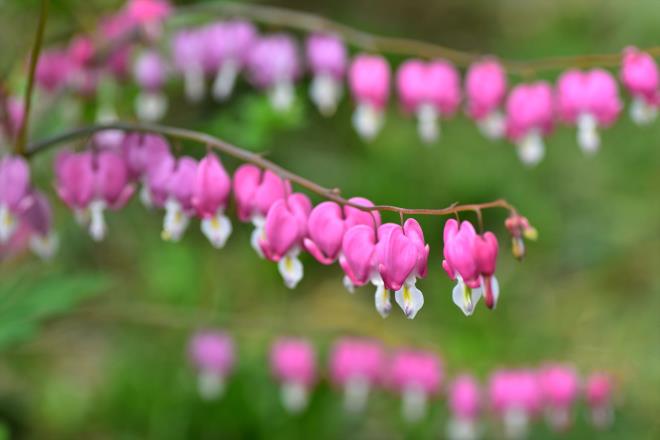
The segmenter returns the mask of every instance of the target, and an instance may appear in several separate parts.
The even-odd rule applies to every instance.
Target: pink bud
[[[498,252],[498,242],[496,236],[490,232],[486,232],[483,236],[477,235],[474,240],[474,254],[477,265],[477,269],[481,277],[481,286],[483,290],[485,302],[488,308],[494,308],[497,300],[497,293],[493,291],[493,287],[491,278],[495,272]]]
[[[231,179],[218,158],[215,154],[209,152],[199,163],[193,185],[192,194],[192,204],[198,215],[202,218],[209,218],[215,216],[219,209],[226,208],[227,203],[231,187]]]
[[[618,93],[618,88],[614,77],[607,71],[600,69],[595,69],[588,71],[570,70],[564,73],[559,77],[557,85],[557,100],[559,114],[563,120],[572,123],[576,123],[578,118],[582,114],[589,114],[597,119],[598,124],[605,126],[609,125],[617,118],[622,106]]]
[[[194,366],[201,371],[212,372],[224,376],[228,375],[233,368],[235,361],[234,344],[230,336],[223,332],[209,330],[198,333],[194,335],[189,344],[189,353],[190,359]]]
[[[454,417],[465,420],[474,420],[478,417],[481,410],[481,395],[478,384],[474,377],[467,375],[460,375],[450,384],[448,399],[449,407]]]
[[[160,135],[140,133],[130,133],[124,137],[122,145],[122,154],[126,162],[131,179],[141,179],[147,172],[148,168],[156,166],[165,157],[170,155],[169,145],[166,139]]]
[[[251,164],[246,164],[239,167],[234,174],[233,183],[233,191],[237,206],[237,214],[240,220],[244,222],[249,221],[255,216],[265,217],[273,203],[278,200],[283,198],[285,194],[291,191],[290,185],[270,170],[263,171]]]
[[[374,254],[376,246],[375,228],[364,225],[357,225],[347,229],[342,242],[342,254],[339,258],[340,265],[353,285],[358,286],[362,286],[368,282],[374,269]]]
[[[465,86],[468,103],[467,107],[469,115],[474,119],[479,120],[484,118],[494,111],[501,105],[506,92],[507,84],[506,74],[500,63],[496,59],[488,58],[472,64],[468,70],[465,81]]]
[[[620,75],[623,83],[633,96],[640,96],[648,102],[653,102],[657,100],[660,83],[660,75],[656,61],[651,55],[634,47],[628,47],[624,50]]]
[[[346,47],[340,39],[334,36],[321,34],[313,34],[308,37],[306,44],[306,55],[311,70],[315,75],[322,74],[329,75],[337,79],[341,79],[344,75],[348,61]]]
[[[366,103],[378,109],[382,109],[386,105],[389,98],[390,78],[390,69],[388,64],[384,57],[362,54],[355,57],[349,69],[349,84],[355,99],[358,103]]]
[[[264,229],[264,236],[259,243],[261,249],[265,257],[273,261],[278,261],[285,255],[291,251],[302,246],[302,243],[307,231],[307,221],[311,208],[311,203],[306,195],[299,193],[290,194],[286,199],[277,200],[271,207],[268,212]]]
[[[294,39],[286,34],[275,34],[259,38],[253,45],[250,51],[248,63],[250,80],[258,87],[263,88],[272,87],[281,82],[291,82],[297,78],[301,73],[301,69],[297,45]]]
[[[343,386],[351,381],[356,379],[365,381],[372,386],[381,382],[383,375],[385,360],[385,355],[382,348],[379,343],[366,340],[344,338],[335,343],[330,356],[330,377],[333,383]]]
[[[426,395],[433,395],[439,392],[442,381],[442,368],[440,359],[434,354],[429,352],[402,350],[395,354],[392,359],[389,376],[391,385],[399,392],[403,392],[407,389],[412,388],[421,389]]]
[[[286,383],[294,383],[301,384],[308,388],[312,386],[316,379],[316,364],[314,350],[310,343],[305,340],[299,339],[280,339],[273,344],[270,354],[270,362],[273,375],[280,381]]]

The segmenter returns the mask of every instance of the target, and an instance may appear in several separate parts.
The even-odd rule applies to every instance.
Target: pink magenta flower
[[[601,373],[594,373],[588,377],[586,381],[585,394],[586,400],[591,412],[591,421],[594,426],[600,429],[606,428],[612,424],[614,417],[612,400],[613,386],[611,378],[607,374]]]
[[[525,244],[523,239],[536,240],[538,236],[538,232],[529,222],[527,218],[517,214],[513,214],[505,220],[505,226],[511,235],[512,239],[512,251],[515,258],[522,259],[525,254]]]
[[[374,228],[374,221],[380,224],[380,217],[377,212],[373,214],[347,205],[342,208],[336,202],[326,201],[316,206],[311,212],[307,223],[308,236],[303,243],[306,250],[322,264],[328,265],[334,262],[340,254],[345,231],[351,227],[360,224],[368,225]],[[369,201],[362,198],[353,198],[348,201],[367,207],[374,205]]]
[[[507,438],[525,438],[528,430],[530,419],[538,414],[542,406],[542,395],[536,375],[532,371],[524,370],[499,370],[492,374],[489,385],[489,397],[491,407],[496,414],[502,418]]]
[[[165,114],[167,110],[168,102],[167,96],[162,92],[166,79],[167,73],[167,67],[163,59],[157,51],[149,50],[140,54],[135,62],[134,69],[134,78],[141,90],[136,98],[135,105],[135,110],[139,119],[150,122],[160,120]]]
[[[330,357],[330,378],[333,383],[343,389],[344,395],[344,405],[347,410],[354,413],[360,412],[365,408],[370,390],[381,383],[383,379],[385,360],[385,353],[379,343],[361,339],[344,338],[334,344]]]
[[[647,124],[651,122],[656,118],[657,114],[658,105],[660,105],[660,73],[655,59],[649,54],[634,47],[628,47],[624,50],[620,74],[621,80],[632,96],[633,100],[630,110],[630,115],[633,121],[639,124]]]
[[[42,51],[38,61],[35,73],[35,81],[41,88],[50,93],[53,93],[68,85],[72,68],[71,59],[66,51],[57,49]]]
[[[424,240],[423,232],[418,222],[414,219],[408,219],[402,227],[392,223],[383,224],[378,229],[378,240],[375,251],[375,255],[379,277],[371,281],[377,286],[375,297],[376,310],[384,317],[388,315],[391,308],[389,291],[394,289],[396,302],[400,306],[407,318],[413,319],[424,304],[424,298],[422,293],[416,286],[417,279],[426,277],[429,247]]]
[[[248,60],[249,78],[256,87],[266,90],[273,109],[282,111],[290,109],[294,101],[295,95],[294,82],[302,72],[297,44],[293,38],[286,34],[273,34],[256,39],[250,51]]]
[[[293,413],[299,413],[307,407],[310,391],[316,379],[316,363],[314,350],[310,343],[301,339],[280,339],[272,345],[270,355],[270,363],[273,376],[281,383],[281,396],[283,404],[287,410]]]
[[[565,430],[571,426],[571,409],[577,397],[579,389],[579,382],[578,375],[572,367],[561,365],[549,365],[542,368],[539,373],[538,378],[546,409],[546,416],[549,423],[555,430]]]
[[[609,72],[601,69],[595,69],[584,72],[574,69],[565,72],[559,77],[557,85],[557,105],[559,115],[563,121],[572,124],[577,124],[578,128],[577,140],[583,151],[590,153],[597,151],[600,145],[600,139],[597,128],[610,126],[616,119],[621,111],[622,105],[618,93],[618,87],[614,78]]]
[[[183,75],[185,94],[187,98],[190,102],[199,102],[204,98],[205,90],[204,56],[205,46],[205,35],[203,31],[190,29],[180,31],[173,36],[172,43],[172,52],[174,67]]]
[[[122,154],[126,163],[130,178],[135,181],[145,179],[148,169],[161,161],[166,156],[170,155],[170,151],[168,142],[163,136],[155,134],[135,132],[126,135],[122,144]]]
[[[252,46],[257,38],[257,31],[251,23],[241,20],[235,20],[226,22],[218,22],[205,27],[205,43],[204,62],[206,71],[215,77],[212,89],[213,97],[219,101],[224,101],[231,95],[238,75],[246,63]]]
[[[196,213],[193,204],[193,197],[198,171],[198,164],[196,160],[190,157],[184,156],[175,161],[166,159],[153,171],[154,179],[164,177],[165,193],[165,215],[163,223],[163,230],[161,235],[164,240],[176,242],[180,240],[188,225],[191,217]],[[156,197],[159,203],[160,197]]]
[[[460,76],[453,64],[443,60],[432,61],[428,63],[415,59],[404,62],[398,70],[396,79],[398,92],[405,110],[416,114],[418,121],[418,132],[423,141],[429,143],[437,140],[440,133],[438,122],[438,117],[447,118],[453,116],[459,105],[461,97],[460,84]]]
[[[21,212],[21,222],[26,225],[29,231],[28,245],[32,252],[43,259],[50,259],[54,254],[58,246],[58,236],[53,232],[52,223],[52,209],[49,201],[45,195],[39,191],[33,190],[29,197],[30,202],[28,207]]]
[[[506,120],[506,133],[508,138],[516,144],[521,161],[527,165],[534,165],[541,161],[545,153],[545,148],[542,137],[549,135],[553,128],[554,108],[552,86],[546,82],[540,81],[534,83],[517,85],[511,91],[507,99],[506,106],[507,113]]]
[[[240,221],[245,222],[250,221],[255,226],[251,236],[251,245],[259,255],[264,257],[258,242],[263,238],[266,215],[274,202],[284,198],[286,194],[291,193],[291,188],[289,182],[284,180],[270,170],[263,171],[259,168],[251,164],[244,164],[236,170],[233,180],[233,192],[236,203],[237,215]]]
[[[285,198],[275,201],[269,209],[264,226],[263,237],[259,240],[259,245],[265,257],[272,261],[278,262],[278,269],[284,280],[286,286],[293,289],[303,277],[303,266],[298,257],[303,244],[303,240],[307,233],[307,222],[311,209],[311,202],[306,195],[299,193],[294,193]]]
[[[192,205],[198,216],[202,219],[201,230],[215,248],[222,248],[232,231],[232,226],[230,220],[224,213],[228,203],[231,186],[231,178],[216,155],[210,152],[199,163],[193,185],[192,198]]]
[[[410,422],[415,422],[420,420],[426,415],[429,399],[439,393],[443,377],[441,361],[434,353],[420,351],[403,350],[398,352],[393,356],[389,373],[389,381],[391,386],[402,395],[402,412],[405,419]]]
[[[0,244],[7,243],[12,236],[16,231],[19,224],[19,216],[23,210],[27,208],[31,202],[30,193],[30,169],[28,164],[25,159],[19,156],[5,156],[0,159]]]
[[[443,236],[444,240],[443,254],[444,258],[443,267],[451,279],[458,281],[452,292],[452,300],[468,317],[472,314],[480,298],[484,296],[487,307],[494,308],[499,296],[499,285],[494,275],[499,247],[497,239],[491,232],[487,232],[482,236],[477,234],[471,223],[464,221],[459,224],[455,219],[449,219],[445,224]]]
[[[353,59],[348,72],[348,80],[352,95],[357,105],[352,119],[353,125],[359,135],[366,140],[372,140],[382,128],[384,121],[384,112],[390,95],[390,68],[386,59],[380,56],[360,54]]]
[[[309,36],[306,42],[306,54],[309,66],[314,76],[310,88],[310,98],[325,117],[334,113],[343,92],[342,81],[346,71],[348,62],[348,55],[344,43],[337,37],[330,35],[316,33]]]
[[[450,412],[450,418],[447,427],[447,438],[451,440],[466,440],[479,438],[480,430],[478,421],[482,408],[480,386],[473,376],[466,374],[462,374],[454,379],[449,387],[448,396],[448,404]]]
[[[484,135],[490,139],[496,139],[502,137],[504,133],[504,117],[500,109],[507,91],[507,80],[506,73],[500,63],[495,58],[486,58],[471,65],[467,72],[465,82],[465,91],[467,98],[467,114],[476,121],[479,128]]]
[[[353,293],[355,286],[362,286],[372,279],[376,277],[380,278],[375,267],[376,231],[374,227],[363,225],[357,225],[347,229],[342,241],[342,251],[339,257],[339,263],[345,273],[344,284],[348,291]]]
[[[106,209],[117,210],[124,206],[133,193],[134,187],[130,181],[128,169],[122,157],[116,152],[105,150],[96,152],[86,151],[79,153],[74,153],[66,150],[59,153],[55,161],[56,190],[60,198],[73,210],[79,222],[88,227],[89,232],[93,239],[99,241],[105,237],[107,228],[103,214]]]
[[[172,14],[172,8],[168,1],[162,0],[129,0],[126,6],[126,15],[136,24],[141,26],[146,36],[155,41],[162,35],[162,23]]]
[[[198,372],[198,389],[201,397],[208,400],[216,399],[223,393],[227,378],[234,367],[235,361],[235,350],[232,338],[227,334],[221,331],[207,330],[196,334],[190,339],[188,350],[189,359]]]

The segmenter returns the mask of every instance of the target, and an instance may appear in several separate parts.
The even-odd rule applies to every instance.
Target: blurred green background
[[[273,114],[265,98],[243,83],[229,104],[184,104],[180,84],[172,84],[169,123],[205,131],[252,150],[267,152],[270,159],[325,186],[340,186],[345,196],[361,195],[377,202],[409,207],[444,207],[454,202],[473,203],[504,197],[517,206],[540,231],[539,241],[529,245],[526,261],[519,263],[510,257],[503,212],[486,211],[485,226],[498,234],[503,250],[497,270],[502,292],[496,312],[481,306],[469,320],[451,303],[451,284],[441,268],[441,219],[419,218],[432,249],[429,276],[419,284],[427,303],[414,321],[407,321],[397,308],[385,321],[375,311],[370,287],[352,296],[344,291],[339,267],[322,267],[305,255],[305,279],[293,292],[284,287],[275,264],[259,259],[248,244],[251,225],[238,225],[225,250],[213,250],[193,222],[181,244],[160,241],[161,213],[146,211],[135,199],[122,212],[109,214],[109,237],[101,244],[93,243],[53,194],[62,249],[52,262],[44,263],[29,255],[0,263],[0,417],[5,431],[27,438],[439,438],[446,416],[444,399],[434,403],[431,415],[420,426],[407,427],[399,417],[397,397],[376,392],[363,418],[345,416],[339,396],[325,382],[315,391],[309,410],[301,416],[288,416],[279,404],[278,393],[265,365],[268,346],[276,335],[296,335],[312,339],[325,366],[329,346],[338,336],[357,335],[378,338],[389,347],[411,346],[434,350],[443,357],[447,375],[470,370],[484,381],[489,371],[501,366],[535,366],[547,359],[574,362],[581,372],[608,370],[618,379],[617,419],[611,432],[595,433],[589,426],[580,407],[575,426],[564,438],[660,438],[660,280],[657,272],[660,265],[660,124],[637,128],[624,113],[615,127],[604,132],[602,150],[594,157],[585,157],[576,146],[574,128],[560,127],[547,143],[547,158],[534,170],[521,166],[510,143],[486,141],[463,114],[444,124],[441,142],[428,148],[418,140],[414,123],[391,105],[384,131],[372,145],[361,142],[350,126],[351,103],[345,99],[334,117],[324,120],[307,100],[306,83],[297,87],[298,100],[291,114]],[[660,3],[650,0],[424,1],[420,0],[316,1],[289,0],[269,3],[318,13],[374,33],[417,38],[471,51],[493,53],[512,59],[617,51],[630,43],[645,47],[660,42]],[[196,395],[194,373],[185,360],[185,345],[192,331],[209,325],[226,329],[237,339],[239,363],[223,401],[204,404]],[[20,64],[33,37],[38,3],[34,0],[0,0],[0,67]],[[52,42],[92,26],[102,12],[115,10],[122,2],[94,0],[54,0],[47,35]],[[65,129],[55,110],[34,123],[33,139]],[[34,159],[39,186],[50,189],[52,152]],[[133,85],[114,91],[120,114],[131,117]],[[531,438],[554,438],[542,422],[536,425]],[[202,148],[183,145],[184,151],[199,155]],[[234,170],[237,162],[222,158]]]

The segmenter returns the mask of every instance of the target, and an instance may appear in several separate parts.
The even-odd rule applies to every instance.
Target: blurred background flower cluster
[[[657,438],[660,376],[660,281],[655,273],[660,262],[659,124],[639,128],[625,117],[607,134],[597,157],[585,157],[575,146],[575,130],[561,127],[547,143],[548,158],[532,171],[521,166],[507,141],[487,142],[467,117],[460,115],[444,127],[442,142],[429,148],[419,140],[413,119],[389,116],[379,137],[369,145],[361,141],[349,123],[353,105],[343,99],[334,118],[322,118],[307,98],[307,84],[298,84],[293,108],[286,112],[273,111],[267,97],[241,82],[228,102],[186,103],[181,86],[167,91],[171,106],[165,120],[168,124],[200,130],[260,153],[289,169],[349,195],[361,195],[374,201],[408,207],[444,207],[456,201],[469,204],[504,197],[519,207],[540,232],[523,263],[504,257],[497,268],[502,298],[495,312],[481,308],[468,320],[451,302],[451,282],[440,272],[442,224],[437,218],[419,218],[431,247],[431,275],[424,281],[425,307],[412,323],[398,313],[384,320],[374,313],[371,292],[345,293],[339,268],[310,265],[301,284],[293,291],[284,287],[274,266],[258,258],[249,246],[251,228],[238,226],[223,251],[215,250],[199,232],[193,230],[178,244],[160,240],[161,216],[147,214],[136,199],[109,221],[112,234],[100,244],[81,232],[62,203],[55,203],[55,223],[62,245],[56,257],[46,264],[29,255],[0,263],[0,437],[60,438],[439,438],[448,418],[445,400],[432,406],[422,422],[409,425],[399,414],[399,398],[377,392],[359,418],[342,411],[342,400],[325,381],[318,384],[305,412],[290,415],[281,405],[277,382],[268,372],[268,349],[279,336],[301,337],[312,341],[323,366],[333,343],[339,337],[375,338],[387,348],[412,347],[439,355],[449,378],[468,371],[484,383],[495,369],[536,367],[546,361],[569,362],[583,373],[607,370],[616,380],[616,420],[610,430],[596,433],[582,414],[564,438]],[[270,4],[311,11],[373,33],[422,39],[470,51],[490,53],[513,59],[619,51],[627,45],[650,46],[660,41],[660,6],[651,0],[430,1],[416,0],[319,1],[279,0]],[[222,399],[207,402],[199,398],[195,374],[187,359],[188,340],[198,329],[221,328],[233,335],[237,360]],[[0,0],[0,75],[20,67],[32,43],[38,0]],[[46,42],[67,41],[71,34],[93,30],[100,14],[117,10],[124,2],[107,0],[62,0],[52,2]],[[63,130],[64,106],[40,114],[38,98],[32,136],[40,138]],[[42,188],[52,187],[51,151],[33,160],[34,181]],[[504,212],[490,212],[484,226],[504,237]],[[136,85],[124,101],[116,103],[119,116],[132,114]],[[535,424],[529,438],[555,438],[557,434],[543,424]],[[91,123],[96,110],[92,102],[83,114]],[[538,76],[554,80],[555,72]],[[233,170],[239,162],[225,160]]]

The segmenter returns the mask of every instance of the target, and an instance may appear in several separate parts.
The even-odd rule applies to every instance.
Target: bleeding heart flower
[[[191,102],[199,102],[204,98],[205,90],[204,56],[205,44],[205,36],[203,31],[195,30],[183,30],[175,34],[172,40],[172,51],[174,66],[183,76],[185,92],[186,98]]]
[[[335,36],[322,34],[313,34],[308,37],[306,44],[306,54],[310,69],[314,75],[310,88],[310,96],[312,100],[324,116],[329,116],[334,113],[343,92],[342,80],[345,74],[348,62],[347,50],[343,42]]]
[[[571,416],[571,411],[579,392],[579,380],[576,371],[571,366],[558,365],[546,365],[540,371],[538,376],[539,384],[543,396],[546,412],[546,417],[550,426],[559,431],[563,431],[568,429],[572,423]]]
[[[191,217],[194,215],[195,211],[193,204],[193,199],[195,184],[197,177],[198,162],[192,158],[184,156],[175,161],[165,160],[153,171],[154,179],[158,178],[165,177],[165,215],[163,223],[163,230],[161,235],[164,240],[176,242],[180,240],[188,225]]]
[[[44,194],[39,191],[33,190],[29,197],[31,201],[30,205],[21,214],[21,221],[28,226],[30,232],[28,245],[34,254],[45,260],[49,259],[53,256],[57,249],[59,241],[57,236],[52,229],[52,211],[50,203]]]
[[[300,193],[294,193],[283,199],[275,201],[269,210],[266,219],[263,236],[259,242],[263,255],[269,260],[278,262],[278,268],[287,287],[294,288],[303,277],[303,266],[298,258],[307,230],[307,220],[312,207],[308,197]]]
[[[540,412],[542,405],[542,397],[537,378],[534,372],[525,370],[498,370],[490,377],[489,392],[490,406],[498,416],[502,417],[506,438],[526,438],[531,419]]]
[[[511,235],[512,239],[512,251],[515,258],[522,259],[525,254],[525,246],[523,238],[530,240],[536,240],[538,236],[538,232],[529,222],[526,217],[521,216],[517,214],[513,214],[505,220],[505,226]]]
[[[226,380],[233,368],[235,363],[235,350],[233,340],[228,334],[218,331],[208,330],[196,333],[190,341],[188,350],[191,363],[198,371],[198,388],[201,397],[207,400],[217,399],[224,391]]]
[[[384,111],[388,101],[390,92],[390,69],[386,59],[380,56],[361,54],[355,57],[349,69],[348,76],[349,85],[357,106],[352,119],[353,125],[359,135],[367,141],[374,139],[384,124]]]
[[[543,137],[548,135],[552,131],[554,123],[554,108],[552,87],[546,82],[541,81],[533,83],[516,85],[511,91],[507,99],[506,106],[507,113],[506,122],[506,133],[508,138],[516,144],[521,161],[527,165],[535,165],[541,161],[545,153],[545,147],[543,141]]]
[[[16,231],[19,224],[19,217],[23,210],[27,208],[32,201],[30,197],[30,169],[26,160],[18,156],[5,156],[0,159],[0,244],[6,243]]]
[[[503,137],[505,128],[504,117],[500,109],[507,90],[507,83],[506,72],[498,61],[492,58],[487,58],[471,65],[467,72],[465,82],[465,88],[467,99],[467,112],[476,122],[482,133],[489,139],[497,139]]]
[[[150,122],[158,121],[164,116],[167,110],[168,102],[167,96],[162,91],[166,80],[168,68],[164,60],[156,50],[149,50],[140,54],[135,62],[134,69],[134,74],[135,80],[141,90],[137,97],[135,103],[135,110],[139,119]]]
[[[660,73],[655,59],[649,54],[634,47],[628,47],[624,50],[620,74],[621,80],[630,93],[633,97],[633,101],[630,109],[630,115],[633,121],[640,125],[652,122],[657,116],[658,107],[660,104],[660,95],[659,91],[660,83]]]
[[[389,375],[390,385],[402,395],[402,414],[407,422],[417,422],[426,416],[429,399],[439,393],[443,377],[441,361],[435,354],[429,352],[402,350],[395,354],[391,362],[391,367]]]
[[[224,213],[228,202],[231,186],[231,179],[216,155],[210,152],[199,163],[193,185],[192,198],[192,205],[198,215],[202,220],[201,229],[204,234],[216,248],[222,248],[232,231],[232,226],[230,220]]]
[[[308,341],[300,339],[280,339],[273,344],[270,354],[270,363],[273,376],[281,383],[281,396],[284,407],[291,413],[299,413],[307,407],[310,392],[316,379],[316,361],[313,347]]]
[[[447,438],[451,440],[461,440],[476,439],[480,437],[480,432],[478,421],[482,406],[481,401],[481,395],[478,382],[470,375],[463,374],[458,376],[450,385],[448,395],[448,402],[451,415],[447,428]]]
[[[611,125],[616,119],[621,111],[622,105],[618,93],[618,87],[614,78],[610,73],[602,69],[595,69],[584,72],[574,69],[563,73],[558,79],[557,88],[557,104],[559,115],[564,121],[578,126],[577,140],[583,151],[587,153],[593,153],[597,151],[600,145],[600,139],[597,128]]]
[[[61,89],[67,85],[73,67],[68,53],[64,50],[46,50],[40,54],[35,73],[35,81],[40,87],[51,94]]]

